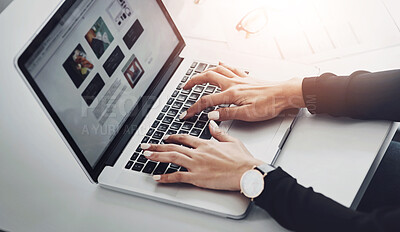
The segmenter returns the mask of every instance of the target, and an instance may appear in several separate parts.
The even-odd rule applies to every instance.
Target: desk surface
[[[0,16],[0,31],[4,32],[1,37],[0,50],[2,51],[0,84],[1,88],[0,95],[0,186],[0,229],[15,231],[108,231],[116,228],[120,231],[152,231],[158,228],[169,228],[179,231],[266,231],[285,231],[262,209],[254,207],[246,219],[238,221],[216,217],[193,211],[103,189],[90,183],[17,73],[13,65],[13,58],[57,4],[58,0],[23,1],[15,0]],[[375,160],[375,167],[380,158],[375,159],[376,153],[381,154],[386,147],[381,145],[393,134],[393,124],[388,122],[366,122],[344,119],[335,119],[328,117],[314,117],[306,114],[298,123],[278,163],[305,185],[309,185],[347,206],[351,205],[368,173],[374,173],[374,168],[370,169]],[[382,63],[381,57],[391,55],[396,58],[400,52],[400,48],[393,48],[387,51],[381,51],[321,64],[323,70],[347,72],[351,64],[358,65],[357,60],[362,59],[366,61],[362,67],[368,67],[369,61],[374,70],[389,68],[394,64]],[[196,40],[188,42],[194,50],[203,50]],[[223,43],[219,49],[224,50]]]

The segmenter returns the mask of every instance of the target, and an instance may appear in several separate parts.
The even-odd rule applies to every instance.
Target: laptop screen
[[[160,1],[152,0],[85,0],[83,1],[66,1],[45,28],[47,32],[45,37],[41,38],[41,42],[28,49],[30,53],[22,65],[46,101],[90,166],[94,168],[134,110],[138,105],[139,101],[151,86],[180,43],[181,39]]]

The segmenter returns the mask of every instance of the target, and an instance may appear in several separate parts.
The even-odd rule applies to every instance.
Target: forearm
[[[396,231],[400,227],[400,223],[394,218],[400,216],[400,210],[385,209],[369,214],[359,213],[349,209],[326,197],[321,194],[314,192],[312,188],[305,188],[297,183],[297,181],[279,168],[268,174],[265,180],[265,186],[264,191],[259,197],[255,199],[256,204],[263,208],[283,226],[288,229],[298,231],[379,231]]]
[[[302,92],[305,104],[309,111],[314,114],[320,114],[325,113],[334,116],[345,116],[360,119],[379,119],[396,121],[400,121],[400,104],[397,103],[400,99],[400,70],[395,70],[385,72],[371,73],[360,71],[353,74],[347,77],[342,77],[329,73],[324,74],[319,77],[305,78],[302,84]]]

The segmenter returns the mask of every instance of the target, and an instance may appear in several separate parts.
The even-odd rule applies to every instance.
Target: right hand
[[[228,120],[257,121],[267,120],[275,117],[284,110],[292,108],[301,108],[305,106],[302,94],[302,79],[297,78],[282,82],[273,82],[261,81],[250,77],[242,71],[221,63],[217,67],[207,70],[202,73],[195,76],[187,82],[183,89],[190,89],[197,85],[208,83],[215,85],[221,88],[221,93],[203,96],[185,112],[181,114],[181,119],[186,119],[191,117],[209,107],[224,104],[233,104],[236,106],[224,108],[220,108],[208,114],[209,119],[221,121]]]

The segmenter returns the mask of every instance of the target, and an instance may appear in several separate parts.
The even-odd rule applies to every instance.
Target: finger
[[[219,65],[220,65],[226,68],[231,71],[238,76],[243,77],[247,77],[248,75],[243,71],[235,67],[233,67],[224,63],[220,62],[219,61]]]
[[[193,162],[193,160],[188,156],[184,154],[177,152],[173,151],[169,152],[159,152],[145,151],[144,154],[148,159],[165,163],[171,163],[189,168],[190,168]]]
[[[193,88],[196,85],[200,85],[205,83],[209,83],[213,85],[219,86],[221,88],[226,85],[223,83],[226,81],[226,77],[225,77],[222,75],[213,71],[209,71],[207,72],[201,73],[193,76],[186,84],[183,88],[185,90]]]
[[[204,144],[204,140],[201,139],[187,134],[176,134],[172,135],[168,135],[164,136],[164,140],[167,142],[171,142],[180,144],[194,148],[196,148],[203,144]],[[189,150],[191,149],[184,147]]]
[[[238,75],[237,75],[230,70],[223,66],[219,65],[218,66],[207,70],[205,72],[209,71],[213,71],[222,75],[226,77],[231,78],[238,77]]]
[[[209,127],[211,135],[216,139],[221,142],[232,142],[236,141],[236,139],[230,136],[219,128],[219,127],[215,121],[211,120],[209,124]]]
[[[173,172],[175,173],[160,175],[155,175],[154,174],[153,179],[160,183],[191,183],[192,179],[192,173],[188,172]]]
[[[187,119],[202,111],[207,108],[212,106],[216,106],[222,104],[229,104],[233,103],[233,98],[229,96],[229,92],[222,92],[220,93],[213,94],[211,95],[207,95],[202,97],[196,102],[186,111],[181,114],[180,118],[183,119]]]
[[[251,119],[251,110],[250,106],[246,105],[245,106],[229,107],[224,108],[220,108],[216,110],[209,113],[208,114],[209,119],[212,120],[222,121],[231,120],[235,120],[250,121]]]
[[[149,144],[143,143],[142,145],[141,143],[141,148],[146,151],[159,152],[169,152],[173,151],[181,153],[186,155],[190,157],[191,151],[192,150],[186,147],[173,144]]]

